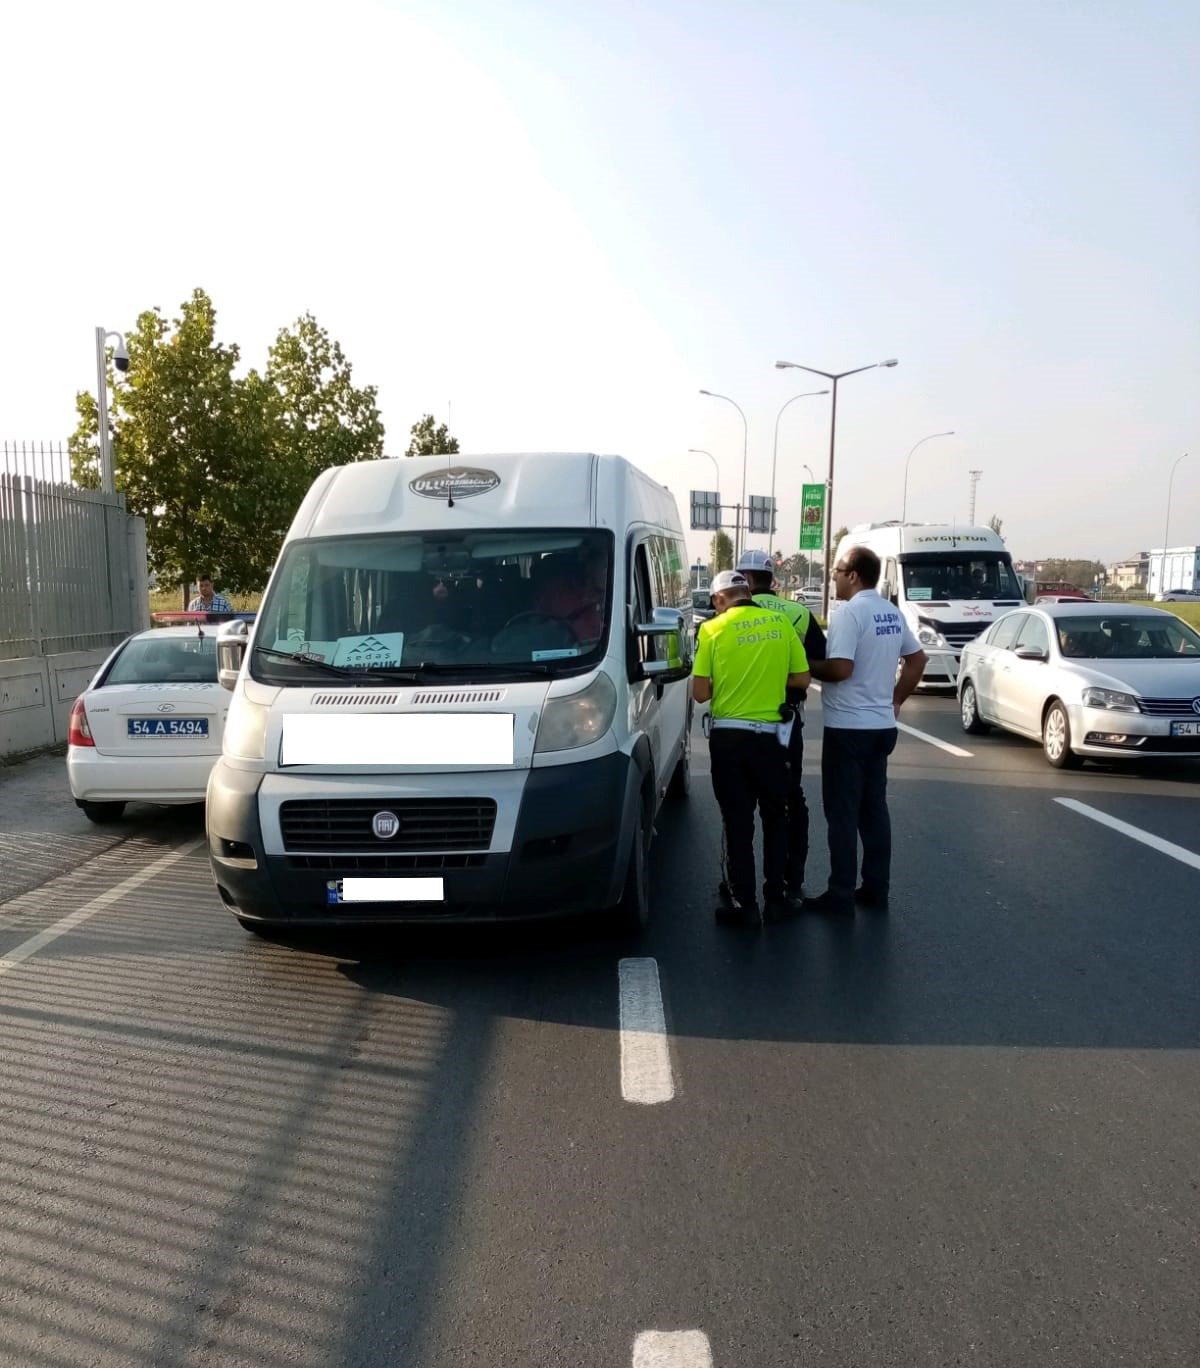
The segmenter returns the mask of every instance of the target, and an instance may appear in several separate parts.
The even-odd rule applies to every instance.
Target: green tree
[[[1002,519],[997,515],[992,515],[987,522],[987,526],[996,533],[997,537],[1001,535],[1002,527]]]
[[[725,531],[717,531],[711,540],[709,557],[710,565],[710,575],[714,576],[722,570],[732,569],[734,561],[732,540]]]
[[[269,388],[277,454],[286,464],[286,475],[294,481],[296,503],[319,473],[330,466],[348,464],[382,456],[384,430],[377,404],[376,386],[355,387],[351,367],[340,346],[309,312],[278,333],[268,355],[264,379]]]
[[[1101,561],[1072,558],[1053,558],[1039,563],[1042,567],[1037,573],[1037,580],[1045,582],[1070,584],[1081,590],[1093,588],[1097,576],[1106,569]]]
[[[412,426],[410,443],[405,453],[405,457],[447,454],[459,453],[459,441],[450,435],[446,424],[436,425],[432,414],[426,414]]]
[[[127,338],[131,368],[121,384],[110,383],[111,422],[117,488],[125,494],[129,511],[146,518],[149,567],[165,582],[185,586],[196,566],[211,567],[232,590],[254,587],[238,573],[236,547],[247,538],[229,517],[232,494],[244,494],[262,467],[261,452],[246,451],[234,369],[239,359],[239,348],[215,342],[216,313],[210,298],[198,288],[182,306],[179,317],[170,324],[157,308],[142,313]],[[98,416],[92,396],[79,394],[76,403],[80,421],[70,443],[73,466],[81,480],[94,480],[98,457]]]
[[[328,466],[381,456],[384,436],[373,385],[357,389],[341,346],[308,313],[277,335],[263,374],[253,369],[238,379],[239,348],[216,342],[216,310],[204,290],[196,289],[170,324],[157,308],[144,312],[127,338],[130,356],[129,374],[118,385],[110,372],[109,390],[117,489],[124,492],[129,510],[146,518],[148,563],[163,584],[178,584],[186,601],[187,586],[198,567],[211,569],[222,587],[237,592],[263,586],[295,509],[315,476]],[[78,424],[69,442],[73,474],[82,484],[98,487],[98,418],[95,399],[85,391],[76,396]]]

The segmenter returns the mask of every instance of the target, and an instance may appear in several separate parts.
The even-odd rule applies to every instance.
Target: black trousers
[[[897,744],[897,728],[861,730],[825,727],[821,763],[823,800],[827,824],[830,864],[829,892],[841,899],[853,901],[857,879],[859,838],[862,843],[862,886],[869,894],[886,898],[890,887],[891,830],[886,798],[887,760]]]
[[[742,730],[714,728],[709,739],[712,782],[725,827],[728,879],[732,896],[743,905],[757,904],[757,896],[753,841],[756,807],[761,819],[763,836],[764,896],[768,901],[783,897],[788,851],[787,754],[773,734],[758,734]]]
[[[803,734],[801,719],[797,717],[792,732],[790,744],[786,753],[787,779],[786,796],[788,839],[785,881],[789,895],[800,896],[806,865],[809,843],[809,812],[802,785],[803,747]]]

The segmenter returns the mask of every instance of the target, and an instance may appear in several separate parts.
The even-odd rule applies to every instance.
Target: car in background
[[[1087,595],[1071,593],[1073,594],[1039,594],[1034,601],[1035,606],[1044,604],[1077,602],[1090,603],[1095,601],[1093,597]]]
[[[692,590],[692,624],[694,633],[698,631],[701,624],[715,617],[716,613],[711,601],[711,590],[707,585]]]
[[[804,588],[795,591],[792,595],[793,601],[801,603],[810,608],[820,607],[822,603],[822,590],[818,588]]]
[[[1200,602],[1200,590],[1192,590],[1180,588],[1157,593],[1154,598],[1154,602]]]
[[[1075,768],[1086,758],[1113,760],[1177,756],[1200,757],[1200,634],[1170,612],[1142,606],[1064,602],[1010,612],[963,649],[958,685],[961,726],[966,733],[979,734],[994,726],[1041,742],[1047,762],[1058,768]]]
[[[192,625],[155,628],[131,636],[115,649],[73,706],[70,717],[66,765],[71,795],[90,821],[101,823],[119,820],[128,801],[168,805],[203,803],[209,774],[220,753],[229,697],[217,680],[216,625],[199,620]]]

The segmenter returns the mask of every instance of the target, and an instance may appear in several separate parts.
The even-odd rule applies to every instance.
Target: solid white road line
[[[708,1337],[700,1330],[673,1332],[648,1331],[640,1333],[634,1342],[632,1368],[712,1368],[713,1361]]]
[[[0,976],[12,970],[59,937],[74,929],[97,912],[117,902],[134,889],[147,882],[204,844],[204,838],[197,838],[153,862],[145,868],[104,893],[100,894],[78,909],[17,946],[0,958]]]
[[[619,1005],[622,1096],[628,1101],[641,1104],[655,1104],[672,1100],[675,1090],[669,1054],[665,1020],[657,963],[654,958],[627,958],[619,961]]]
[[[1192,868],[1200,870],[1200,855],[1165,840],[1076,800],[1067,798],[1055,798],[1057,803],[1131,838]]]
[[[942,750],[947,753],[960,758],[973,758],[973,753],[960,747],[943,741],[938,738],[898,721],[897,726],[902,731],[926,742]]]

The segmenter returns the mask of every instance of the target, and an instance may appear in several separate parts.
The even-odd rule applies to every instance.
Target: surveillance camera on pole
[[[95,330],[100,461],[101,491],[108,493],[115,493],[115,474],[113,452],[109,428],[106,365],[106,342],[110,336],[117,340],[113,358],[115,369],[122,374],[127,373],[129,368],[129,357],[123,333],[107,331],[100,325]]]

